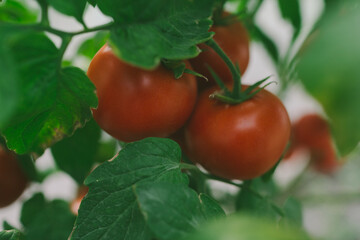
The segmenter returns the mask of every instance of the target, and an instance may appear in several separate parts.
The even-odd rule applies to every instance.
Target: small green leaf
[[[36,240],[40,239],[55,240],[61,240],[68,239],[74,224],[76,216],[72,214],[70,210],[69,203],[62,200],[54,200],[50,202],[46,201],[44,197],[40,192],[24,203],[21,213],[21,220],[25,228],[24,234],[25,234],[27,240]]]
[[[89,192],[82,202],[79,211],[79,215],[71,239],[101,239],[105,240],[122,239],[151,239],[151,233],[141,212],[135,195],[132,189],[134,185],[142,183],[152,183],[163,181],[187,184],[189,179],[182,173],[180,168],[181,150],[179,146],[172,140],[159,138],[148,138],[137,142],[126,144],[115,159],[104,163],[94,170],[85,181],[85,184],[89,186]]]
[[[48,4],[53,7],[58,11],[66,15],[75,17],[79,22],[83,22],[83,16],[86,4],[87,1],[85,0],[64,1],[62,0],[47,0]]]
[[[111,30],[110,41],[111,46],[116,54],[124,61],[136,66],[147,69],[154,69],[159,63],[162,58],[173,60],[180,60],[194,57],[199,54],[199,50],[196,45],[211,38],[213,34],[208,31],[212,23],[210,19],[212,12],[212,8],[213,0],[154,0],[150,1],[146,0],[130,0],[122,1],[102,0],[97,3],[101,11],[105,14],[114,18],[115,22]]]
[[[24,1],[14,0],[8,0],[4,3],[5,4],[0,6],[0,22],[4,22],[21,23],[32,23],[36,22],[37,18],[37,14],[33,11],[26,5]]]
[[[251,34],[254,39],[260,41],[260,43],[264,45],[265,48],[274,62],[278,62],[279,58],[279,53],[277,47],[273,41],[257,26],[255,25],[253,25],[250,27],[247,28],[250,29]]]
[[[78,50],[78,54],[79,54],[86,57],[90,59],[92,59],[94,56],[99,50],[106,42],[109,36],[109,33],[104,31],[100,31],[102,32],[99,32],[92,37],[84,41],[80,46]]]
[[[20,231],[13,229],[15,230],[8,230],[0,231],[0,240],[22,240],[24,239],[23,235]]]
[[[226,218],[218,219],[217,220],[207,224],[203,227],[196,233],[189,236],[184,239],[189,240],[220,240],[226,239],[257,240],[263,239],[270,240],[310,240],[310,237],[300,229],[287,227],[279,227],[275,221],[242,214],[243,215],[234,215]]]
[[[165,240],[180,239],[184,238],[197,229],[203,223],[208,220],[218,216],[225,216],[224,212],[221,208],[215,201],[204,195],[198,196],[195,191],[184,185],[163,182],[161,183],[154,183],[138,185],[135,188],[135,193],[140,206],[140,208],[147,222],[149,227],[155,235],[157,239]]]
[[[279,7],[283,18],[287,20],[291,23],[294,28],[293,39],[294,40],[296,39],[301,29],[301,15],[300,4],[299,0],[278,0]]]
[[[282,224],[289,224],[296,225],[300,227],[302,227],[303,219],[302,210],[302,206],[300,202],[294,198],[291,197],[287,199],[283,207],[284,213],[285,211],[285,216],[283,220],[282,218]]]
[[[358,65],[360,61],[360,28],[354,27],[354,23],[360,22],[360,13],[354,8],[353,10],[349,9],[340,19],[337,11],[327,16],[319,27],[318,31],[315,31],[311,37],[313,39],[303,51],[297,67],[298,74],[307,91],[321,103],[330,120],[333,135],[337,146],[342,156],[351,152],[358,144],[360,140],[360,69]]]
[[[52,146],[51,150],[54,157],[56,163],[59,168],[69,174],[72,178],[78,182],[78,184],[83,184],[84,180],[89,173],[95,162],[95,154],[97,153],[100,137],[101,131],[99,127],[94,120],[92,120],[86,124],[84,128],[77,130],[71,138],[66,138]]]

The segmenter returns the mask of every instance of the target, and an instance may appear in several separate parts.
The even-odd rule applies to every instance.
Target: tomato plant
[[[27,186],[29,181],[19,164],[16,156],[17,155],[0,145],[0,193],[1,191],[0,199],[0,208],[7,206],[15,201],[23,192]]]
[[[164,67],[160,66],[153,70],[143,70],[125,63],[115,56],[110,47],[104,46],[94,57],[88,69],[88,76],[95,85],[97,89],[97,95],[99,99],[99,103],[98,108],[93,110],[94,117],[98,124],[108,133],[118,139],[126,142],[138,140],[147,137],[166,137],[178,130],[183,125],[190,115],[195,104],[197,93],[197,88],[196,81],[194,76],[186,73],[179,79],[175,79],[172,72]],[[188,62],[186,67],[190,68]]]
[[[353,24],[360,21],[357,1],[243,0],[88,0],[68,1],[46,0],[0,0],[0,141],[6,145],[6,161],[0,160],[0,199],[15,198],[21,193],[15,181],[1,178],[18,176],[20,168],[14,165],[18,161],[26,173],[30,187],[15,204],[0,210],[0,240],[40,239],[59,240],[121,239],[156,240],[269,239],[311,239],[311,235],[326,239],[359,239],[359,225],[349,213],[358,215],[352,203],[359,204],[358,146],[360,138],[360,67],[360,30]],[[284,106],[289,110],[290,116],[300,115],[309,98],[322,107],[323,118],[315,121],[299,121],[293,130],[294,143],[307,151],[313,171],[295,161],[280,162],[290,134],[289,118]],[[328,205],[334,203],[347,210],[334,212]],[[346,166],[338,170],[337,158],[346,159]],[[278,85],[271,94],[267,89],[270,82]],[[208,84],[203,80],[195,81],[202,74],[211,80]],[[252,84],[244,85],[259,76],[263,79]],[[76,196],[69,195],[76,187],[80,190]],[[247,69],[251,50],[252,65]],[[332,173],[331,178],[318,172]]]
[[[235,18],[232,18],[221,25],[213,25],[209,30],[215,33],[214,39],[233,62],[239,65],[241,75],[245,72],[249,62],[249,37],[246,29],[242,23]],[[201,53],[195,58],[190,60],[190,62],[195,71],[200,73],[208,78],[209,84],[202,80],[199,81],[199,88],[204,88],[204,86],[209,86],[215,84],[213,77],[208,68],[210,67],[222,80],[228,83],[232,83],[232,76],[230,71],[226,64],[221,59],[219,55],[215,51],[205,44],[200,44]],[[228,12],[222,17],[229,17]]]
[[[251,179],[260,176],[273,167],[280,158],[285,148],[290,136],[290,121],[286,109],[278,98],[266,90],[262,90],[250,99],[237,105],[231,105],[219,102],[208,97],[217,88],[211,88],[200,95],[197,105],[186,129],[186,143],[190,158],[195,162],[200,164],[211,173],[230,179]],[[242,86],[246,89],[248,86]]]

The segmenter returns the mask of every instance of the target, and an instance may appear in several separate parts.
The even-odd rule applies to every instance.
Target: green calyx
[[[258,87],[263,83],[267,81],[271,76],[264,78],[266,79],[261,80],[250,86],[243,91],[242,92],[241,78],[241,74],[240,69],[238,65],[234,65],[227,55],[224,52],[218,44],[212,39],[205,43],[214,50],[222,59],[228,67],[232,75],[233,81],[233,89],[230,91],[224,83],[216,73],[208,65],[208,68],[214,79],[220,88],[221,90],[210,95],[210,98],[213,98],[225,103],[232,104],[238,104],[247,100],[250,99],[267,86],[273,82],[267,83],[264,87]]]

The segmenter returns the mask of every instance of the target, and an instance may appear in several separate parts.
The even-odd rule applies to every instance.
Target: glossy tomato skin
[[[249,37],[246,29],[240,21],[236,21],[229,25],[213,26],[209,29],[215,33],[213,38],[232,61],[235,64],[239,64],[240,70],[242,75],[246,71],[249,61]],[[208,78],[210,82],[206,82],[203,78],[199,80],[199,88],[203,89],[207,86],[212,86],[216,84],[207,66],[210,66],[223,81],[228,83],[232,83],[232,76],[230,71],[227,66],[214,50],[210,48],[205,44],[200,44],[199,47],[202,51],[196,58],[190,60],[191,65],[195,71],[202,74]]]
[[[195,105],[197,94],[197,84],[194,76],[186,73],[179,79],[175,79],[172,72],[162,66],[150,71],[137,68],[121,61],[118,57],[116,57],[109,46],[105,45],[99,51],[92,60],[88,70],[88,75],[90,79],[96,87],[99,101],[98,108],[93,110],[93,115],[100,127],[114,137],[122,141],[129,142],[141,139],[147,137],[166,137],[173,133],[183,125],[190,115]],[[190,65],[186,63],[189,69]]]
[[[28,179],[18,163],[17,156],[12,152],[8,150],[0,144],[0,208],[5,207],[9,205],[15,201],[24,191],[28,184]]]
[[[197,105],[186,129],[185,136],[190,159],[195,162],[200,164],[211,173],[224,178],[245,180],[254,178],[263,174],[271,168],[279,159],[285,148],[290,136],[290,121],[286,109],[278,98],[274,95],[266,90],[262,90],[251,99],[236,105],[231,105],[223,103],[208,97],[217,88],[210,88],[202,93],[199,98]]]

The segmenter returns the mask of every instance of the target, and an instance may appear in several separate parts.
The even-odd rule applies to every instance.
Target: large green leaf
[[[135,187],[135,192],[141,209],[147,221],[150,228],[155,235],[157,239],[164,240],[181,239],[193,232],[203,223],[210,219],[220,216],[225,216],[224,212],[218,204],[208,196],[202,194],[199,196],[195,191],[184,185],[160,182],[160,183],[143,184]]]
[[[360,22],[360,12],[347,7],[346,14],[338,13],[329,14],[321,23],[318,30],[311,35],[312,41],[307,42],[308,46],[304,50],[297,68],[299,76],[307,91],[321,103],[325,111],[329,117],[331,126],[336,143],[340,151],[341,155],[345,155],[352,151],[358,144],[360,139],[360,70],[359,66],[360,58],[360,28],[354,26],[354,24]]]
[[[74,135],[69,138],[66,138],[59,142],[54,145],[51,149],[53,155],[56,163],[59,168],[66,172],[72,177],[80,184],[83,184],[84,179],[89,173],[95,162],[95,158],[98,148],[101,131],[99,127],[93,119],[92,121],[88,122],[85,127],[76,131]]]
[[[181,171],[180,167],[181,151],[178,145],[169,139],[148,138],[141,141],[127,144],[119,153],[117,157],[111,161],[106,162],[95,169],[85,181],[85,184],[89,186],[89,192],[82,202],[79,210],[79,214],[71,239],[107,239],[111,240],[116,239],[151,239],[152,235],[140,210],[133,188],[136,184],[145,183],[152,183],[163,181],[187,184],[188,180]]]
[[[223,240],[227,239],[256,240],[264,239],[269,240],[309,240],[310,238],[301,230],[296,228],[286,227],[279,227],[275,221],[260,218],[256,218],[252,216],[246,215],[233,215],[233,216],[219,220],[213,222],[202,227],[197,233],[193,234],[189,237],[184,238],[187,240]]]
[[[211,38],[212,34],[208,30],[211,24],[210,17],[212,13],[212,0],[124,0],[120,1],[106,0],[96,2],[98,6],[104,14],[114,17],[115,23],[111,30],[110,43],[119,57],[129,63],[144,68],[150,69],[155,67],[160,63],[160,59],[164,58],[172,60],[178,60],[191,58],[198,55],[199,51],[196,45]]]
[[[1,107],[7,109],[5,117],[0,117],[0,131],[6,136],[8,147],[20,154],[31,152],[41,154],[43,150],[62,138],[66,135],[71,135],[76,128],[83,125],[87,119],[92,118],[90,107],[96,107],[97,101],[93,85],[82,70],[72,67],[61,69],[59,52],[55,46],[44,34],[26,31],[22,31],[16,27],[5,25],[0,25],[0,33],[4,33],[2,41],[5,45],[9,60],[5,60],[5,64],[9,65],[8,70],[0,67],[0,86],[6,86],[6,91],[0,91],[0,99],[6,99],[6,96],[10,96],[10,100],[1,101]],[[6,106],[8,102],[11,107]]]
[[[25,229],[24,233],[27,240],[37,240],[41,239],[54,240],[63,240],[68,238],[72,230],[75,219],[75,215],[72,214],[70,210],[69,203],[62,200],[54,200],[50,202],[46,201],[44,197],[40,192],[28,200],[24,204],[21,211],[21,221]]]

